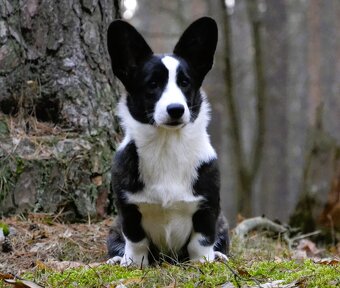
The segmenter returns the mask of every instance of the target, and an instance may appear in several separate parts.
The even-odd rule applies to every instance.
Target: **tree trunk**
[[[62,213],[73,219],[77,217],[104,216],[107,211],[109,200],[110,162],[117,138],[117,121],[114,113],[118,92],[110,68],[110,63],[106,49],[106,31],[109,24],[119,13],[118,1],[94,0],[53,1],[49,0],[39,0],[16,1],[0,0],[0,162],[0,214],[16,213],[26,211]]]
[[[328,233],[323,234],[332,236],[331,240],[335,240],[334,232],[340,230],[340,221],[339,217],[340,213],[340,188],[339,184],[340,174],[340,148],[334,138],[325,131],[322,121],[322,105],[318,109],[315,127],[310,131],[309,140],[309,146],[307,150],[303,178],[302,193],[296,206],[295,210],[290,219],[290,224],[294,227],[300,227],[303,233],[315,231],[317,229],[321,229]]]
[[[259,3],[256,1],[249,1],[246,3],[247,7],[248,17],[251,23],[251,34],[252,46],[254,50],[253,63],[255,74],[255,92],[256,106],[255,111],[256,127],[253,139],[249,145],[251,152],[247,153],[244,143],[245,142],[241,118],[239,114],[235,90],[235,80],[233,62],[233,41],[232,37],[233,35],[231,17],[231,11],[226,2],[222,0],[221,5],[224,11],[223,24],[223,33],[225,41],[224,45],[225,53],[225,69],[226,99],[231,130],[231,138],[233,143],[234,161],[236,167],[237,183],[237,212],[247,217],[252,216],[252,198],[254,182],[259,169],[262,158],[263,150],[263,143],[265,131],[265,116],[264,109],[266,97],[263,60],[263,47],[261,39],[262,21],[263,15],[259,8]]]

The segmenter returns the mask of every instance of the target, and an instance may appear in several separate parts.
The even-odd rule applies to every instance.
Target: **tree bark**
[[[106,213],[108,206],[111,156],[114,149],[118,130],[115,109],[118,93],[116,82],[112,75],[106,45],[106,31],[109,23],[120,14],[118,1],[94,0],[55,1],[47,0],[40,1],[36,0],[18,1],[0,0],[0,162],[0,210],[3,215],[12,212],[32,211],[55,212],[61,211],[75,217],[102,216]]]

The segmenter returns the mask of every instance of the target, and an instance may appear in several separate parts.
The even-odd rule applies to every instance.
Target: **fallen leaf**
[[[245,268],[239,267],[237,269],[238,274],[242,276],[250,277],[251,276]]]
[[[49,267],[43,262],[39,260],[37,260],[36,263],[36,268],[38,268],[40,270],[47,270]]]
[[[72,231],[68,229],[59,237],[64,238],[71,238],[73,235]]]
[[[166,288],[176,288],[177,286],[177,284],[175,280],[174,282],[173,282],[167,286],[163,287]]]
[[[14,279],[14,276],[11,274],[6,274],[0,273],[0,278],[1,280],[8,279]]]
[[[242,214],[238,213],[237,216],[237,222],[238,224],[245,220],[246,219]]]
[[[315,243],[307,239],[303,239],[301,240],[300,240],[299,244],[296,249],[301,251],[305,251],[306,252],[308,257],[314,256],[323,251],[317,248]]]
[[[284,280],[277,280],[275,281],[266,283],[262,284],[261,284],[255,287],[267,288],[271,288],[284,287],[280,285],[283,281]]]
[[[295,281],[291,283],[287,284],[282,284],[283,280],[276,280],[274,281],[262,284],[256,285],[258,286],[254,286],[251,288],[259,288],[257,287],[264,288],[290,288],[301,287],[305,287],[300,285],[299,283]]]
[[[48,267],[53,270],[61,272],[67,269],[74,268],[82,267],[86,265],[85,264],[81,262],[71,261],[50,261],[44,264]]]
[[[62,272],[67,269],[82,267],[86,267],[91,268],[97,267],[104,264],[105,263],[100,263],[96,262],[88,264],[82,263],[83,262],[69,261],[57,261],[51,260],[43,264],[48,268],[59,272]]]
[[[125,285],[136,284],[140,284],[145,281],[140,277],[135,277],[137,278],[130,278],[124,281],[123,284]]]
[[[274,257],[274,262],[277,263],[282,263],[283,262],[282,258],[281,258],[277,256]]]
[[[2,228],[0,226],[0,244],[2,244],[5,240],[5,236]]]
[[[340,259],[336,258],[324,258],[317,261],[314,261],[314,263],[323,265],[327,265],[334,266],[340,263]]]
[[[4,280],[6,283],[14,285],[14,288],[43,288],[43,287],[31,281],[26,280],[22,279],[18,279],[17,278],[13,279],[4,279]]]
[[[294,250],[292,254],[292,259],[301,260],[306,259],[307,257],[307,252],[303,250]]]
[[[226,283],[220,286],[220,288],[235,288],[234,284],[230,282],[229,282],[227,283]]]

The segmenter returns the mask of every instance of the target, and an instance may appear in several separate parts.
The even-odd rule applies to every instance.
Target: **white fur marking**
[[[218,251],[216,251],[214,252],[215,256],[215,261],[216,259],[221,261],[223,262],[225,262],[229,261],[229,260],[228,256]]]
[[[120,265],[123,266],[137,265],[138,266],[148,266],[149,262],[148,260],[149,242],[146,238],[141,241],[136,243],[129,240],[124,236],[125,240],[125,252],[121,260]]]
[[[172,256],[176,256],[176,252],[180,250],[186,242],[190,235],[192,230],[192,215],[197,209],[198,201],[190,203],[182,202],[173,203],[175,204],[170,208],[155,204],[142,204],[138,205],[143,216],[142,219],[142,225],[148,236],[157,246],[161,251],[163,253],[169,255],[169,251]]]
[[[157,125],[163,125],[167,123],[171,119],[167,111],[167,106],[175,103],[183,105],[185,109],[181,120],[182,120],[183,124],[187,124],[190,120],[190,112],[186,102],[186,99],[181,90],[178,86],[176,82],[177,74],[177,69],[179,65],[179,61],[174,58],[169,56],[165,56],[161,60],[169,72],[168,81],[167,85],[161,97],[155,106],[154,119]]]
[[[188,245],[188,251],[190,260],[203,262],[210,261],[208,262],[214,261],[215,257],[215,253],[213,249],[213,245],[209,246],[204,246],[200,244],[200,241],[205,239],[201,233],[193,233],[191,237],[190,241]]]

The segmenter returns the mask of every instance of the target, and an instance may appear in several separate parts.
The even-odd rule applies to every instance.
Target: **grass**
[[[98,264],[94,266],[88,265],[68,269],[65,265],[61,268],[52,268],[47,264],[41,262],[31,271],[21,275],[24,279],[30,280],[45,287],[164,287],[185,287],[189,288],[200,287],[336,287],[340,285],[340,268],[339,261],[318,261],[310,259],[296,260],[292,259],[292,252],[279,240],[272,240],[257,234],[243,242],[234,239],[231,250],[232,255],[227,263],[217,262],[203,264],[190,262],[177,265],[172,265],[165,263],[155,267],[148,267],[141,269],[133,267],[121,267],[117,265]],[[6,287],[0,283],[1,288]],[[260,286],[265,284],[268,286]]]
[[[203,264],[195,263],[186,263],[179,265],[172,265],[164,264],[156,267],[140,269],[130,267],[126,268],[104,264],[94,268],[86,267],[67,269],[61,272],[57,272],[47,269],[39,269],[24,276],[29,279],[46,287],[118,287],[148,287],[221,287],[228,284],[232,287],[241,287],[258,286],[265,283],[271,283],[276,280],[283,280],[281,285],[293,283],[298,287],[335,287],[340,284],[340,274],[339,265],[334,266],[315,263],[308,259],[300,262],[295,260],[285,261],[278,263],[274,261],[262,261],[242,264],[238,261],[232,259],[227,263],[216,262]]]
[[[285,284],[294,283],[300,287],[335,287],[340,284],[340,269],[339,264],[335,265],[324,264],[312,261],[311,259],[307,259],[299,262],[295,260],[285,261],[280,263],[276,263],[272,261],[264,261],[253,264],[249,269],[249,274],[256,278],[260,278],[262,277],[267,278],[267,281],[276,280],[284,280]]]

